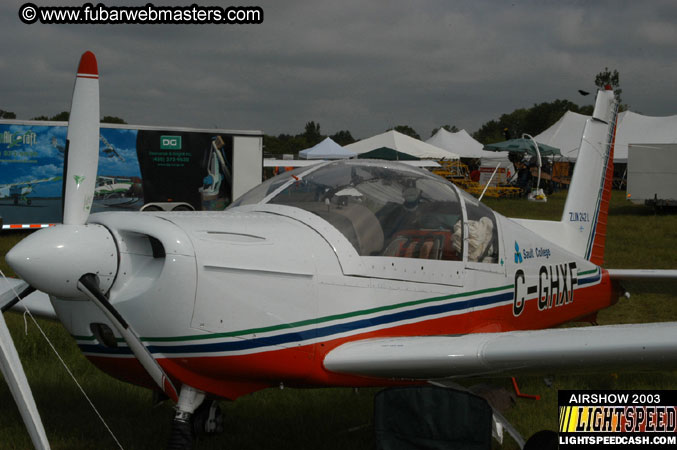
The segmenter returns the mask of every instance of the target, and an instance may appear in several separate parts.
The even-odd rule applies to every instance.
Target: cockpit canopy
[[[494,213],[472,197],[464,193],[462,203],[457,187],[426,170],[400,163],[370,160],[344,160],[294,170],[268,180],[237,200],[231,207],[256,203],[281,204],[301,208],[323,218],[341,232],[361,256],[382,256],[461,261],[465,250],[469,261],[493,263],[498,261],[497,229]],[[464,249],[464,232],[468,232],[468,247]],[[466,231],[463,226],[464,219],[469,224]]]

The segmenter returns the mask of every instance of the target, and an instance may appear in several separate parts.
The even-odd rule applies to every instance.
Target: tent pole
[[[541,173],[542,162],[540,153],[537,142],[534,139],[531,135],[524,133],[522,138],[529,138],[534,144],[536,150],[538,165],[538,174],[537,189],[540,189],[540,185]]]
[[[489,180],[485,186],[482,193],[479,198],[478,201],[481,201],[486,191],[490,185],[492,181],[494,176],[502,163],[499,162],[491,176]]]

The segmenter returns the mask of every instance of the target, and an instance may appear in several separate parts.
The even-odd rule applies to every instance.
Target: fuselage
[[[256,204],[213,213],[105,213],[92,215],[89,222],[103,225],[112,233],[119,251],[118,273],[109,294],[111,302],[133,325],[142,340],[172,378],[212,394],[231,399],[262,388],[282,383],[297,386],[361,386],[390,384],[394,382],[329,373],[323,366],[324,355],[345,342],[373,337],[461,334],[547,328],[587,316],[613,303],[617,295],[603,269],[543,239],[509,219],[495,213],[497,241],[496,257],[489,262],[470,261],[467,238],[461,260],[440,260],[398,256],[360,255],[354,244],[322,217],[302,209],[286,205]],[[53,299],[55,310],[88,358],[102,369],[119,378],[152,386],[124,342],[118,338],[113,345],[106,344],[92,324],[106,324],[106,320],[90,302]]]

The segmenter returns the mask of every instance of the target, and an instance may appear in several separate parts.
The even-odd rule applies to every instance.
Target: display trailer
[[[659,208],[677,206],[677,144],[629,144],[628,149],[627,182],[627,198],[634,203],[647,205]]]
[[[222,210],[236,198],[261,182],[263,169],[262,132],[233,130],[108,124],[101,124],[99,144],[99,162],[92,212],[120,210]],[[43,228],[61,221],[64,162],[67,151],[67,122],[0,120],[0,215],[3,229]]]

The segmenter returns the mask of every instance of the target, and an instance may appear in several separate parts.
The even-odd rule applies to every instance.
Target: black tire
[[[523,448],[523,450],[554,450],[558,448],[558,435],[555,431],[549,430],[542,430],[535,433],[528,439]]]
[[[172,423],[172,427],[167,449],[170,450],[192,450],[194,438],[192,423],[175,419]]]

